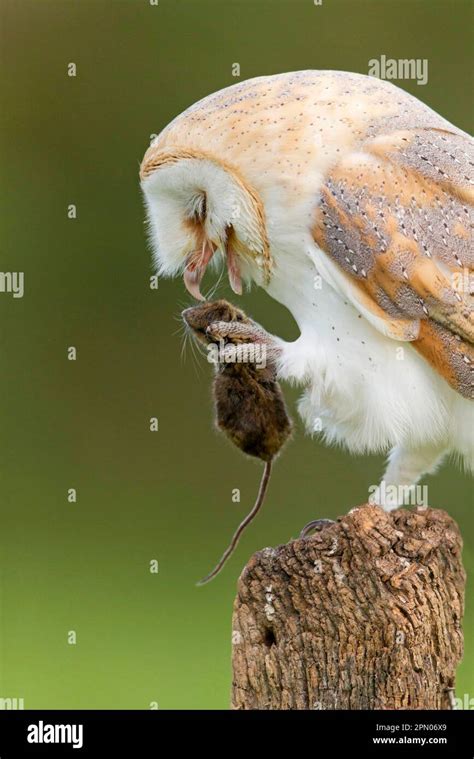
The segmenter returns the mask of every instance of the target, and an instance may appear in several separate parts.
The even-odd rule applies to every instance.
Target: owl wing
[[[474,336],[473,284],[474,272],[472,237],[474,196],[473,181],[474,149],[470,136],[439,129],[416,129],[396,132],[371,139],[358,151],[349,154],[327,175],[322,189],[313,236],[319,248],[312,255],[319,270],[379,331],[391,338],[410,342],[459,393],[473,398]]]

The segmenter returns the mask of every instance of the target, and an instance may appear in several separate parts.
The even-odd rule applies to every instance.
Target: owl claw
[[[299,537],[300,539],[304,539],[308,537],[309,533],[313,530],[317,529],[319,531],[332,524],[335,524],[335,521],[330,519],[323,519],[311,520],[301,531]]]

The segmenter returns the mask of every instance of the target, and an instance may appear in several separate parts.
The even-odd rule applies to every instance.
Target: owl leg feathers
[[[387,512],[404,505],[428,506],[427,486],[416,486],[423,475],[433,473],[442,462],[447,453],[446,449],[438,444],[415,449],[403,446],[398,446],[392,449],[389,456],[387,469],[381,482],[369,498],[369,502],[382,506]]]

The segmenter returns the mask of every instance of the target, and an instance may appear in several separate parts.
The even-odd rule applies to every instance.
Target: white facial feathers
[[[247,259],[246,264],[265,252],[266,244],[262,219],[258,214],[254,197],[231,171],[208,158],[185,157],[166,161],[141,180],[147,208],[151,242],[157,267],[160,275],[173,276],[183,270],[187,257],[203,248],[207,242],[216,250],[220,250],[233,265],[228,267],[236,285],[236,257]]]

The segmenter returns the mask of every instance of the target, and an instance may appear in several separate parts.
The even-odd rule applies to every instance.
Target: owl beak
[[[215,243],[206,240],[203,244],[202,250],[194,251],[187,256],[185,263],[184,275],[183,275],[185,287],[194,298],[201,301],[206,301],[200,290],[200,285],[208,265],[217,248]],[[230,285],[234,293],[242,296],[242,283],[239,265],[237,255],[231,244],[227,242],[226,249],[226,257],[228,276]]]
[[[227,259],[227,266],[229,282],[234,293],[238,295],[242,295],[242,281],[236,253],[231,244],[228,244],[226,249]]]
[[[207,239],[203,244],[201,251],[194,251],[187,256],[185,263],[184,275],[183,275],[185,287],[192,296],[198,300],[205,301],[204,297],[200,291],[200,285],[205,273],[207,266],[215,252],[215,248]]]

